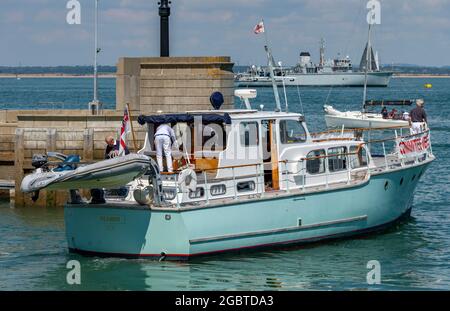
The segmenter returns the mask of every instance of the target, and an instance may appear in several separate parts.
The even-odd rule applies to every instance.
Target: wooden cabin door
[[[264,180],[266,188],[270,188],[274,190],[280,190],[279,181],[279,176],[278,153],[277,143],[276,128],[276,120],[264,120],[261,122],[262,136],[262,141],[264,168]]]

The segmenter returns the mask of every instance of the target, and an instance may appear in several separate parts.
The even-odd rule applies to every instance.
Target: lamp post
[[[92,113],[93,114],[99,114],[101,110],[101,104],[99,100],[98,99],[98,67],[97,62],[98,54],[99,54],[101,50],[98,46],[98,14],[99,0],[95,0],[95,20],[94,25],[95,23],[94,30],[94,49],[95,47],[94,56],[94,83],[93,98],[92,102],[89,103],[89,109]]]
[[[169,57],[169,18],[171,11],[170,12],[170,7],[171,1],[167,0],[160,0],[162,1],[158,2],[159,6],[160,26],[160,56],[163,57]]]

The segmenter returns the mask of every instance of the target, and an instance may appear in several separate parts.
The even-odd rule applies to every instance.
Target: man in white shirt
[[[157,127],[154,137],[156,152],[157,156],[157,161],[159,169],[162,173],[164,171],[163,160],[163,151],[166,158],[168,172],[173,172],[172,159],[172,144],[177,145],[176,137],[174,130],[170,126],[170,124],[162,124]]]

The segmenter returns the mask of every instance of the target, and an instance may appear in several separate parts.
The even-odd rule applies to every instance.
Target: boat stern
[[[183,258],[189,255],[189,242],[186,237],[185,227],[178,212],[155,212],[147,207],[139,208],[135,206],[130,207],[107,203],[98,205],[86,204],[69,204],[65,206],[65,216],[66,235],[69,251],[80,253],[85,255],[134,258],[141,257],[154,257],[158,258],[167,256]]]

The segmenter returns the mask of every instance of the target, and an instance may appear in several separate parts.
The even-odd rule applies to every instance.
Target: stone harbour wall
[[[78,154],[83,162],[101,161],[104,157],[105,144],[104,140],[106,136],[111,135],[118,138],[122,118],[122,114],[108,113],[108,116],[93,116],[81,114],[75,115],[53,115],[49,114],[35,115],[18,115],[17,123],[7,125],[0,123],[0,144],[4,150],[0,150],[2,157],[0,164],[0,180],[15,180],[15,204],[19,206],[61,206],[67,201],[68,195],[66,191],[41,191],[38,202],[32,202],[30,194],[24,194],[20,192],[20,185],[24,176],[34,170],[31,164],[31,158],[35,153],[58,152],[65,154]],[[145,138],[146,128],[134,121],[133,125],[136,135],[137,150],[142,147]],[[130,150],[135,151],[131,133],[127,137],[127,143]]]

